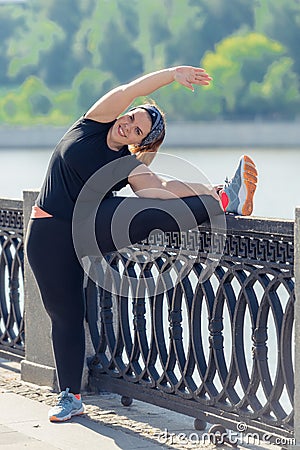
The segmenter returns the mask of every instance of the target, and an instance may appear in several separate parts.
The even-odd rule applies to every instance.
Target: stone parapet
[[[241,147],[248,148],[271,147],[275,148],[286,147],[292,147],[299,148],[300,138],[300,129],[299,122],[273,122],[253,121],[251,122],[216,121],[212,122],[172,122],[168,123],[166,137],[163,145],[165,148],[184,147]],[[1,139],[0,144],[0,148],[53,148],[57,143],[66,131],[68,127],[50,127],[45,126],[27,127],[21,127],[1,126],[0,131]]]
[[[21,374],[22,380],[32,382],[41,385],[46,385],[56,388],[56,377],[51,342],[51,331],[50,320],[46,313],[40,297],[40,293],[34,276],[29,265],[26,255],[24,255],[24,300],[26,339],[26,347],[25,358],[21,364]],[[38,195],[37,191],[24,191],[23,196],[24,232],[25,237],[32,208]]]

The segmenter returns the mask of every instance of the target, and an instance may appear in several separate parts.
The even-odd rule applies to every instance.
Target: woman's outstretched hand
[[[174,80],[185,86],[193,91],[194,91],[193,84],[198,85],[209,85],[212,78],[206,73],[205,69],[188,66],[180,66],[175,68]]]

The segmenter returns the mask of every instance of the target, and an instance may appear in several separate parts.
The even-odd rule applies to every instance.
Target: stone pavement
[[[180,449],[199,448],[204,446],[189,442],[184,442],[166,434],[165,429],[176,435],[181,432],[194,433],[193,419],[188,417],[140,402],[135,400],[130,407],[125,407],[121,404],[119,395],[105,393],[100,395],[84,394],[83,399],[86,406],[86,414],[76,417],[65,423],[53,424],[48,421],[47,414],[50,405],[55,403],[57,396],[50,388],[23,382],[20,378],[20,364],[0,358],[0,449],[17,450],[25,448],[30,449],[51,449],[72,450],[86,448],[90,450],[113,450],[117,449],[132,450]],[[214,448],[210,445],[204,448]]]
[[[37,449],[67,449],[71,450],[76,449],[124,449],[157,449],[159,446],[141,437],[136,437],[128,434],[122,431],[107,427],[103,424],[94,422],[83,416],[75,418],[71,421],[64,424],[52,424],[46,419],[48,408],[46,405],[14,393],[1,393],[0,423],[0,448],[7,449],[13,448],[17,450],[22,448]]]
[[[87,393],[83,395],[83,400],[86,406],[86,414],[76,417],[65,423],[55,424],[49,422],[47,418],[48,407],[56,402],[56,395],[47,387],[42,387],[20,381],[20,363],[11,362],[0,358],[0,449],[18,450],[23,448],[45,450],[50,449],[73,450],[86,448],[90,450],[115,450],[119,449],[128,450],[134,449],[141,450],[172,449],[204,449],[211,450],[216,447],[205,439],[204,435],[194,429],[193,419],[189,417],[135,400],[130,407],[125,407],[121,404],[119,395],[107,393],[95,395]],[[238,448],[263,448],[259,446],[243,445]],[[279,448],[268,444],[269,450],[274,450]]]

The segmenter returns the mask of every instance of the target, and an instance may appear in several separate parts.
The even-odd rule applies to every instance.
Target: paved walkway
[[[0,358],[0,449],[15,450],[25,449],[34,450],[50,450],[54,449],[67,450],[85,449],[92,450],[146,450],[167,449],[178,450],[201,449],[212,450],[216,447],[207,441],[207,430],[202,434],[194,430],[194,422],[192,418],[138,401],[134,401],[130,407],[125,407],[121,404],[119,395],[107,393],[99,395],[85,394],[83,400],[86,406],[86,414],[76,417],[65,423],[53,424],[48,421],[47,416],[49,407],[55,403],[57,396],[50,389],[21,381],[20,376],[20,365]],[[242,449],[263,449],[261,445],[247,445],[238,447]],[[264,449],[278,450],[279,446],[267,445]]]
[[[56,395],[48,388],[22,382],[20,378],[20,365],[0,358],[0,449],[19,450],[25,448],[32,450],[39,449],[49,449],[72,450],[79,449],[100,450],[113,450],[121,449],[125,450],[188,449],[204,448],[203,444],[195,443],[195,434],[193,435],[194,443],[177,437],[181,431],[188,436],[195,431],[193,425],[193,419],[173,412],[137,401],[127,408],[121,404],[120,397],[114,394],[93,395],[85,394],[83,398],[86,408],[86,415],[75,417],[65,423],[57,424],[50,423],[47,418],[48,408],[56,401]],[[166,429],[174,435],[167,435]],[[205,445],[206,449],[214,446]]]
[[[39,402],[24,397],[10,392],[1,394],[0,411],[0,449],[14,449],[18,450],[23,448],[44,450],[49,449],[75,450],[76,449],[98,449],[105,450],[126,449],[154,450],[162,447],[142,437],[136,437],[119,430],[115,430],[99,423],[94,422],[83,416],[71,419],[72,421],[62,424],[51,424],[47,419],[48,406]]]

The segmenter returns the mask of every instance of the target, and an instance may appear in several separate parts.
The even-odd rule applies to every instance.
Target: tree
[[[1,86],[8,86],[14,83],[8,73],[8,69],[11,59],[9,52],[10,43],[13,38],[18,30],[24,27],[25,16],[23,7],[20,5],[16,6],[8,5],[2,5],[0,9],[0,39],[1,43],[0,50],[0,82]]]
[[[239,109],[241,113],[256,115],[271,119],[293,119],[298,113],[300,105],[300,97],[298,79],[297,75],[293,70],[293,60],[288,57],[281,57],[269,66],[261,82],[254,81],[250,83],[240,104]]]
[[[19,84],[23,82],[28,76],[33,75],[39,76],[43,79],[47,78],[47,68],[43,62],[43,55],[48,52],[56,44],[63,43],[64,34],[63,30],[55,23],[43,17],[40,12],[36,13],[33,9],[28,11],[21,26],[16,29],[13,36],[9,41],[8,55],[10,62],[8,69],[8,74],[13,82]]]
[[[43,122],[43,119],[46,118],[46,123],[49,119],[49,115],[52,108],[51,96],[51,92],[38,78],[31,76],[25,80],[25,81],[18,89],[9,92],[0,99],[0,108],[4,121],[8,123],[18,123],[29,124]]]
[[[184,17],[186,20],[180,20],[179,27],[170,27],[174,30],[171,42],[167,44],[167,64],[179,63],[184,60],[189,64],[197,65],[206,51],[214,49],[215,44],[227,36],[245,27],[252,28],[254,23],[254,12],[253,3],[248,0],[232,0],[228,1],[220,0],[189,0],[188,6],[183,2],[179,2],[175,1],[176,7],[181,9],[179,16],[180,18]]]
[[[101,68],[105,71],[111,72],[118,81],[122,83],[130,81],[134,77],[143,72],[143,57],[141,53],[133,47],[130,39],[126,33],[118,28],[114,27],[113,21],[109,21],[104,30],[104,37],[99,47],[101,54]]]
[[[74,117],[79,116],[86,112],[94,102],[108,91],[113,88],[113,85],[117,85],[116,80],[112,78],[110,74],[96,69],[85,68],[80,71],[73,81],[72,91],[76,94],[72,96],[75,97],[74,113]]]
[[[91,55],[86,51],[77,52],[77,47],[78,43],[77,34],[80,28],[81,20],[87,13],[85,2],[84,0],[66,0],[59,2],[56,0],[48,0],[44,6],[46,17],[58,26],[63,32],[61,39],[57,39],[47,50],[42,52],[40,56],[40,66],[43,67],[43,74],[41,74],[45,82],[50,86],[54,87],[71,86],[73,79],[81,69],[91,64]]]
[[[210,111],[212,101],[217,102],[223,117],[232,118],[253,118],[257,114],[262,113],[268,116],[285,117],[295,112],[295,103],[290,102],[291,98],[295,95],[295,102],[298,103],[299,93],[297,78],[292,69],[292,60],[285,56],[286,51],[281,44],[257,33],[250,33],[243,35],[236,35],[225,39],[216,46],[216,52],[207,52],[202,63],[214,78],[214,82],[207,90],[202,109]],[[280,79],[275,82],[275,74],[280,75]],[[275,106],[274,97],[282,109]],[[274,88],[270,89],[272,83],[274,83]]]
[[[297,0],[271,1],[267,0],[261,0],[255,4],[255,26],[258,31],[268,36],[269,38],[274,39],[280,42],[286,47],[288,54],[294,61],[294,69],[300,76],[300,54],[299,50],[300,30],[300,2]]]

